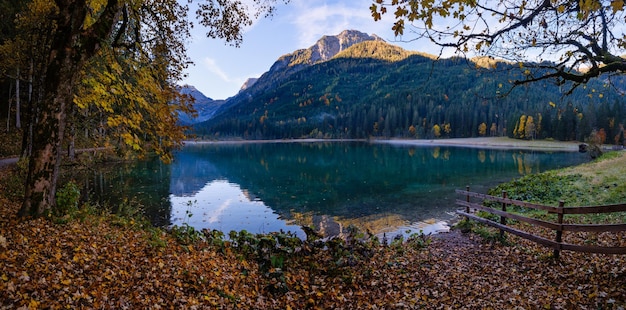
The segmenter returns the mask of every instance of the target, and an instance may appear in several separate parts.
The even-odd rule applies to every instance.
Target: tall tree
[[[473,51],[480,55],[499,57],[520,63],[523,75],[515,81],[514,85],[554,78],[559,83],[566,81],[572,81],[575,87],[605,73],[618,74],[626,70],[626,59],[621,56],[626,46],[626,35],[622,30],[626,24],[625,1],[599,0],[448,0],[429,1],[407,0],[374,0],[370,8],[374,20],[380,20],[385,13],[393,11],[395,20],[393,28],[396,35],[401,35],[409,28],[417,38],[427,38],[444,48],[451,47],[462,53]],[[529,55],[538,61],[528,64]]]
[[[139,68],[127,72],[152,75],[148,80],[160,80],[165,83],[175,82],[187,62],[184,43],[187,38],[190,24],[187,18],[188,7],[174,0],[54,0],[57,10],[55,15],[56,27],[53,34],[46,67],[43,92],[43,101],[39,109],[39,121],[35,124],[32,149],[25,189],[25,195],[20,214],[38,216],[55,206],[56,185],[59,172],[61,150],[67,122],[79,84],[87,74],[84,67],[97,57],[109,53],[128,53],[124,59],[139,59],[139,64],[149,60],[151,65],[143,71]],[[264,14],[270,14],[277,0],[252,0],[252,10],[248,10],[249,6],[238,0],[208,0],[201,3],[197,15],[200,19],[200,23],[208,27],[207,35],[239,44],[244,26],[251,24],[254,18]],[[146,88],[147,92],[138,94],[145,98],[135,101],[129,100],[125,103],[150,102],[154,91]],[[160,68],[166,68],[165,73],[153,74],[159,60],[163,62]],[[127,130],[130,145],[140,142]],[[172,99],[165,92],[158,101]],[[137,77],[119,74],[125,78],[132,79]]]

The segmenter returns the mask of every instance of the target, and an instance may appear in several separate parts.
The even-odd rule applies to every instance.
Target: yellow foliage
[[[432,131],[433,135],[437,138],[441,136],[441,127],[437,124],[435,124],[432,129]]]
[[[486,122],[485,124],[484,122],[480,124],[478,128],[478,132],[480,136],[485,136],[487,132],[487,127]]]
[[[178,92],[175,85],[170,84],[167,77],[168,73],[159,62],[145,58],[125,58],[115,54],[110,50],[102,50],[99,56],[94,59],[84,73],[82,82],[74,101],[83,120],[81,125],[92,131],[105,132],[105,139],[111,142],[118,141],[124,142],[120,147],[143,153],[151,149],[167,160],[169,150],[179,145],[184,138],[183,128],[177,124],[177,116],[179,112],[192,112],[189,100]]]

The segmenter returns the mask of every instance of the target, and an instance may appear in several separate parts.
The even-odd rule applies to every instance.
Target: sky
[[[206,96],[213,99],[224,99],[236,95],[247,78],[259,78],[281,56],[299,49],[304,49],[314,45],[323,35],[336,35],[345,30],[356,30],[369,34],[375,34],[387,41],[409,50],[438,54],[440,48],[423,41],[410,41],[416,37],[407,32],[404,37],[396,38],[392,30],[393,14],[389,13],[383,17],[382,21],[374,21],[370,13],[371,0],[330,1],[316,0],[293,0],[288,4],[279,3],[273,17],[260,19],[247,29],[243,35],[243,41],[240,47],[231,46],[223,40],[210,39],[205,37],[202,27],[195,27],[192,32],[192,40],[188,47],[188,55],[194,63],[187,71],[188,77],[180,83],[194,86]]]

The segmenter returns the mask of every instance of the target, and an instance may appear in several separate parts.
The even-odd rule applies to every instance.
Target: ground
[[[146,227],[136,220],[108,215],[80,212],[69,218],[24,220],[16,217],[19,204],[10,194],[5,181],[12,173],[11,166],[0,168],[0,227],[0,309],[74,308],[157,309],[161,308],[242,309],[551,309],[624,309],[626,305],[626,256],[577,253],[563,251],[559,260],[553,259],[551,250],[510,235],[506,244],[487,240],[475,234],[453,230],[449,233],[386,245],[365,242],[350,246],[339,242],[318,246],[306,243],[290,248],[292,254],[271,256],[271,260],[248,255],[228,242],[217,244],[198,241],[185,245],[175,235]]]

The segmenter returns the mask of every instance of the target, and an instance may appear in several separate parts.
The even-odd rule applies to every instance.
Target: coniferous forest
[[[520,78],[525,70],[519,66],[492,62],[492,66],[479,66],[476,62],[462,58],[435,60],[418,54],[395,60],[366,57],[351,57],[370,44],[387,44],[366,42],[352,47],[345,53],[328,61],[307,67],[283,79],[270,74],[263,75],[265,88],[257,88],[253,95],[240,95],[233,98],[210,120],[195,126],[194,131],[200,138],[215,139],[243,138],[251,139],[320,138],[414,138],[423,139],[492,136],[506,136],[523,139],[548,138],[565,141],[577,140],[584,141],[593,133],[602,136],[605,143],[623,144],[623,125],[626,121],[622,80],[597,79],[574,89],[568,84],[557,85],[549,81],[513,86],[510,82]]]

